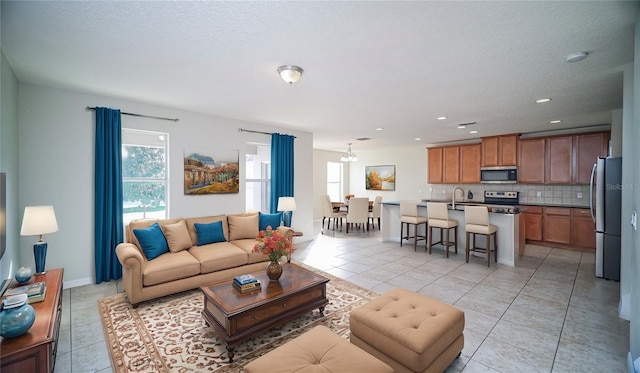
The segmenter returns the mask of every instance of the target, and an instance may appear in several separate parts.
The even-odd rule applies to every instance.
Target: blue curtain
[[[294,136],[274,133],[271,140],[271,189],[270,212],[273,213],[277,212],[277,206],[279,197],[288,196],[294,196]]]
[[[96,115],[95,160],[95,216],[94,223],[96,284],[101,282],[119,279],[122,275],[122,268],[115,253],[116,246],[123,241],[123,216],[121,154],[122,141],[121,136],[121,110],[97,107],[95,111]]]

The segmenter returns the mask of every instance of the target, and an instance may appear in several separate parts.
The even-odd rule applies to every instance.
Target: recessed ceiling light
[[[457,128],[460,129],[464,129],[467,127],[464,125],[458,125]]]
[[[376,131],[382,131],[385,129],[383,128],[376,128]]]
[[[445,116],[441,116],[437,117],[437,120],[445,120],[448,118]]]
[[[588,52],[575,52],[577,53],[573,53],[566,57],[566,62],[571,63],[580,61],[584,59],[588,56]]]
[[[552,100],[549,98],[544,98],[536,100],[536,103],[544,103],[549,102]]]
[[[475,134],[479,132],[477,130],[473,130],[468,132],[471,134]]]
[[[560,120],[552,120],[548,123],[555,124],[563,122]]]
[[[419,137],[414,138],[415,141],[419,141],[422,139]]]

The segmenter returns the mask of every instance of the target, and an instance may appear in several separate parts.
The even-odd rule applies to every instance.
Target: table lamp
[[[278,202],[277,211],[283,211],[283,215],[284,225],[287,227],[291,227],[291,211],[296,211],[296,205],[294,197],[279,197]]]
[[[34,254],[36,269],[36,275],[41,275],[45,273],[45,266],[47,247],[47,243],[43,241],[43,234],[53,233],[58,231],[58,227],[53,206],[31,206],[25,207],[20,236],[35,236],[39,235],[39,239],[34,245]]]

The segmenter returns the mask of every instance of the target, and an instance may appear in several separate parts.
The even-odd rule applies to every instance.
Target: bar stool
[[[431,202],[427,204],[427,210],[428,220],[427,224],[428,228],[428,241],[427,246],[430,254],[431,254],[433,245],[440,244],[445,246],[446,257],[449,257],[449,246],[453,245],[455,249],[455,253],[458,254],[457,245],[458,220],[449,219],[449,215],[446,203],[437,203]],[[432,243],[433,228],[440,228],[440,241]],[[453,242],[450,242],[450,230],[454,228]],[[446,235],[442,232],[446,230]]]
[[[409,240],[410,239],[414,239],[414,252],[417,248],[417,241],[426,239],[425,235],[418,235],[418,226],[421,224],[425,224],[425,232],[426,228],[427,218],[422,216],[418,216],[417,209],[417,202],[411,201],[400,201],[401,225],[401,248],[403,239]],[[414,225],[414,235],[410,237],[410,225]],[[405,237],[404,233],[404,229],[405,225],[407,228],[407,232]]]
[[[487,255],[487,259],[488,267],[490,267],[490,261],[491,253],[490,246],[491,236],[494,236],[494,261],[497,262],[497,253],[498,249],[497,244],[497,226],[489,224],[488,208],[485,206],[465,206],[465,220],[466,242],[466,262],[469,262],[470,251],[479,252],[485,252]],[[485,248],[480,248],[476,247],[475,234],[485,235],[486,239],[486,244]],[[470,235],[473,235],[473,246],[471,249],[469,246]]]

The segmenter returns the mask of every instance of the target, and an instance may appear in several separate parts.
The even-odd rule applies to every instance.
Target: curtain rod
[[[256,133],[268,135],[273,135],[274,133],[265,132],[261,131],[250,130],[241,128],[239,128],[240,133],[241,132],[245,132]],[[296,138],[298,137],[294,136],[292,137]]]
[[[180,120],[177,118],[170,118],[153,116],[140,114],[124,112],[121,112],[121,114],[126,115],[140,117],[150,118],[170,121],[177,122]],[[87,106],[85,110],[91,111],[95,111],[96,107],[91,107]]]

